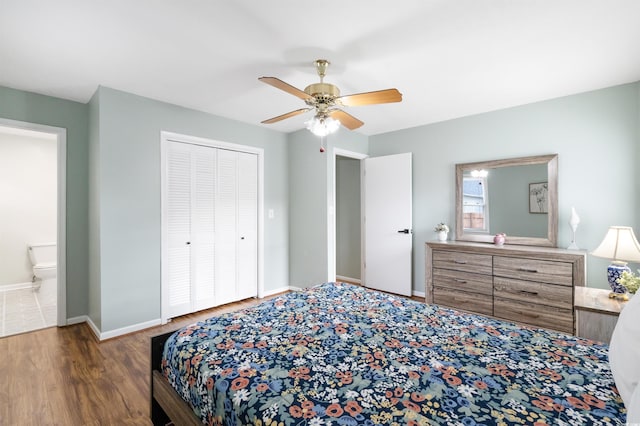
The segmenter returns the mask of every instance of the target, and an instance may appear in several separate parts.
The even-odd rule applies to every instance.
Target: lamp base
[[[614,299],[618,300],[627,301],[629,300],[629,296],[628,293],[622,293],[624,294],[618,293],[610,292],[608,296],[610,299]]]
[[[611,298],[621,298],[626,295],[627,289],[621,284],[618,281],[622,273],[626,271],[630,273],[630,269],[625,262],[619,261],[614,261],[608,266],[607,273],[608,282],[612,291],[609,296]],[[626,299],[622,300],[628,300],[628,295]]]

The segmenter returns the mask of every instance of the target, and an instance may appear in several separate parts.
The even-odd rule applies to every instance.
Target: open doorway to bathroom
[[[0,119],[0,257],[0,337],[27,332],[43,328],[64,324],[66,315],[64,271],[64,253],[58,252],[64,245],[64,212],[63,195],[66,172],[66,132],[62,129],[28,123]],[[61,259],[63,274],[59,273]]]

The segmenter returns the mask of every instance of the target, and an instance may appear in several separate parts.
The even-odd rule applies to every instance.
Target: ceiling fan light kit
[[[296,110],[262,121],[263,124],[270,124],[308,112],[315,110],[315,116],[305,122],[306,127],[314,134],[322,138],[338,130],[340,124],[352,131],[360,127],[365,123],[339,108],[346,106],[356,106],[398,102],[402,101],[402,95],[396,88],[342,96],[338,87],[323,80],[330,62],[325,59],[319,59],[314,62],[321,82],[308,85],[303,91],[275,77],[262,77],[258,80],[291,94],[303,100],[308,107]]]
[[[306,128],[310,131],[315,135],[320,137],[324,137],[337,131],[340,126],[340,122],[330,116],[318,114],[309,120],[305,122]]]

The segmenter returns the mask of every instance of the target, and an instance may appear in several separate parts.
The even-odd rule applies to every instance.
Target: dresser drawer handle
[[[538,271],[535,269],[522,268],[518,268],[518,271],[533,273],[537,273]]]
[[[454,279],[455,282],[465,284],[467,283],[467,280],[461,279],[455,278],[457,279]]]
[[[538,292],[534,291],[520,290],[519,293],[524,294],[530,295],[534,295],[534,296],[539,294]]]
[[[459,264],[467,264],[467,261],[455,260],[454,259],[454,263]]]

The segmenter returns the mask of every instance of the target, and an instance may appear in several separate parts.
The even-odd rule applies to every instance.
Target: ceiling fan
[[[308,85],[303,91],[275,77],[260,77],[259,80],[265,83],[291,94],[305,101],[307,108],[302,108],[262,121],[263,124],[270,124],[305,113],[309,111],[315,110],[315,116],[310,120],[306,122],[308,129],[318,136],[325,136],[336,131],[341,124],[352,131],[360,127],[365,123],[341,109],[341,107],[357,106],[398,102],[402,101],[402,95],[396,88],[341,96],[339,88],[332,84],[323,81],[330,62],[325,59],[319,59],[314,62],[321,82]]]

